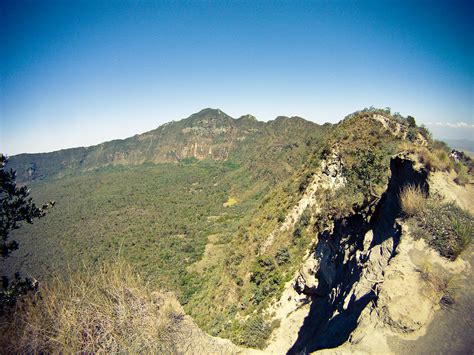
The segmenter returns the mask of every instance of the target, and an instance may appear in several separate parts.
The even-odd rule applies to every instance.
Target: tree
[[[15,181],[16,177],[14,170],[6,170],[7,157],[0,153],[0,234],[1,238],[0,247],[0,253],[3,258],[7,258],[14,250],[18,249],[18,243],[14,240],[10,240],[10,233],[14,230],[20,228],[23,222],[32,223],[35,218],[40,218],[44,216],[48,205],[44,205],[41,209],[37,207],[30,196],[30,192],[27,186],[18,186]],[[7,276],[2,276],[2,284],[0,290],[0,311],[7,305],[14,304],[17,296],[24,293],[33,286],[31,280],[27,279],[22,279],[17,272],[12,283]],[[51,207],[55,202],[50,202]]]
[[[375,194],[375,188],[386,180],[386,172],[387,168],[384,153],[375,149],[369,149],[358,149],[355,153],[355,163],[349,172],[349,177],[351,177],[359,189],[367,199],[371,195]]]
[[[411,116],[407,116],[407,120],[409,127],[417,127],[416,123],[415,118]]]

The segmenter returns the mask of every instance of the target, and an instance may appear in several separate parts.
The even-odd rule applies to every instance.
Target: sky
[[[474,1],[468,1],[270,1],[47,1],[1,0],[0,5],[0,151],[11,155],[26,152],[43,152],[78,146],[86,146],[151,130],[168,121],[184,118],[206,107],[219,108],[235,118],[249,113],[261,120],[270,120],[280,115],[299,116],[320,123],[338,121],[350,113],[369,106],[390,107],[393,112],[414,116],[419,124],[425,124],[439,138],[474,138]]]

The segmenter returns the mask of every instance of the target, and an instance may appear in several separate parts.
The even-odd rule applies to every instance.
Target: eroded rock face
[[[343,173],[343,162],[336,149],[334,149],[332,153],[324,160],[321,163],[321,170],[322,174],[328,182],[328,188],[336,189],[341,187],[346,184],[346,179]]]
[[[316,259],[311,257],[306,261],[300,269],[294,285],[295,290],[300,294],[311,295],[315,295],[318,289],[319,281],[316,275],[319,270],[319,263]]]
[[[311,208],[318,205],[318,197],[317,192],[321,190],[330,190],[334,191],[344,186],[347,181],[343,173],[343,162],[335,149],[331,155],[321,162],[320,170],[315,173],[310,183],[307,187],[299,201],[290,211],[286,216],[284,222],[275,229],[268,237],[262,245],[259,252],[263,254],[268,247],[273,243],[276,234],[291,230],[299,219],[306,208]]]
[[[361,314],[365,314],[367,309],[376,309],[384,323],[389,324],[395,328],[411,331],[420,328],[426,321],[426,316],[408,315],[412,310],[408,307],[390,307],[389,303],[400,304],[404,301],[403,292],[399,289],[394,292],[385,292],[381,286],[385,281],[385,274],[394,256],[402,234],[402,229],[397,219],[400,212],[398,196],[402,187],[408,184],[414,184],[427,191],[425,171],[414,171],[412,162],[399,157],[394,157],[391,164],[392,175],[386,191],[379,200],[373,213],[366,214],[362,211],[346,218],[333,220],[334,227],[318,235],[318,239],[312,257],[313,261],[307,261],[300,271],[294,288],[299,292],[311,296],[312,300],[310,311],[297,341],[289,352],[312,351],[339,346],[348,340],[358,325]],[[338,177],[337,163],[333,163],[325,169],[328,176]],[[413,288],[413,294],[420,291]]]

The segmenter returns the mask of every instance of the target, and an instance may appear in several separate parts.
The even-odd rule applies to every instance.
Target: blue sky
[[[168,121],[183,118],[205,107],[219,108],[234,117],[250,113],[262,120],[272,119],[279,115],[301,116],[316,122],[336,122],[349,113],[368,106],[390,107],[404,115],[410,114],[429,127],[439,137],[474,138],[474,73],[473,62],[474,6],[472,1],[312,1],[305,2],[235,1],[170,2],[134,1],[3,1],[0,6],[0,151],[10,154],[49,151],[70,147],[91,145],[116,138],[123,138],[152,129]]]

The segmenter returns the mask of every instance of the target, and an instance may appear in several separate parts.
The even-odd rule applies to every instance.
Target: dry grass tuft
[[[40,292],[21,301],[13,314],[2,325],[0,339],[5,351],[24,353],[51,352],[56,353],[99,352],[116,353],[120,352],[135,353],[174,353],[183,337],[182,326],[184,316],[177,302],[172,296],[148,291],[145,283],[123,262],[104,265],[97,270],[89,269],[74,273],[65,281],[59,278],[42,287]]]
[[[456,283],[453,277],[439,270],[435,272],[429,264],[425,263],[417,270],[420,274],[420,278],[428,284],[429,284],[438,297],[439,299],[439,303],[442,307],[449,308],[453,307],[456,301],[455,295],[457,290]]]
[[[426,195],[418,186],[408,185],[402,189],[399,196],[401,209],[408,216],[414,216],[421,213],[425,210],[426,206]]]

